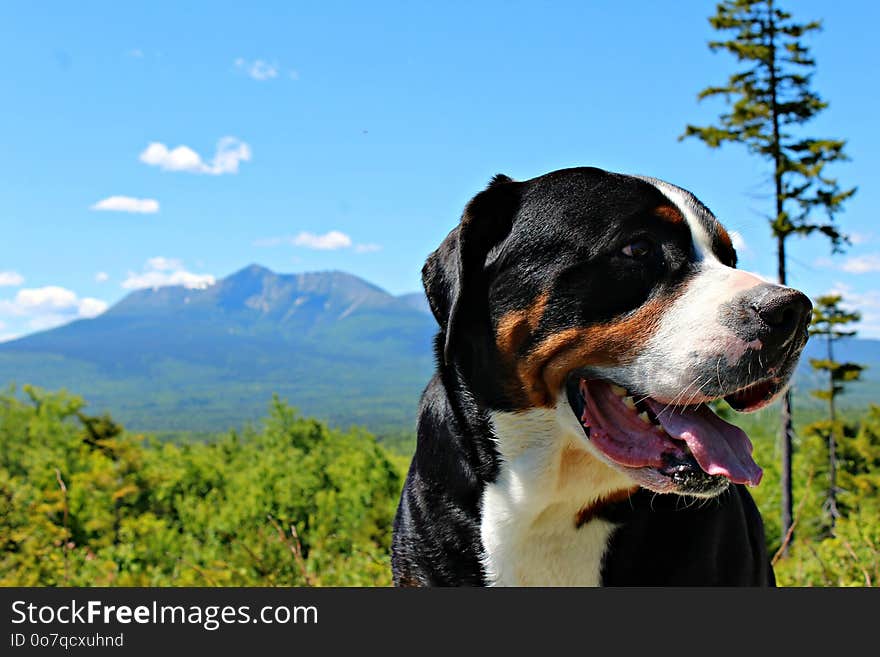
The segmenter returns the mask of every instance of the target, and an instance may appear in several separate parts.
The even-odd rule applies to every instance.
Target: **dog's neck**
[[[498,478],[485,487],[482,499],[481,536],[484,550],[483,562],[487,583],[498,585],[567,585],[592,586],[601,584],[602,559],[615,526],[594,513],[604,500],[615,499],[634,490],[632,480],[598,459],[585,448],[566,415],[572,415],[567,403],[561,400],[555,408],[542,408],[519,412],[494,412],[489,414],[501,462]]]

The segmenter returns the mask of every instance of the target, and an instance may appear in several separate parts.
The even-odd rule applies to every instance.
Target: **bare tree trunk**
[[[790,389],[784,396],[782,402],[780,422],[781,460],[781,473],[780,477],[781,489],[781,523],[782,537],[788,537],[784,544],[783,555],[787,554],[789,547],[794,539],[794,534],[792,530],[793,518],[793,486],[792,471],[793,429],[791,395]],[[780,284],[786,285],[785,264],[785,248],[784,237],[780,236],[778,240],[778,252],[779,280]]]
[[[794,538],[794,533],[792,529],[793,520],[792,465],[793,426],[791,408],[791,394],[789,390],[783,398],[781,413],[781,486],[782,538],[788,536],[782,554],[787,554],[790,545]]]
[[[792,456],[793,431],[791,393],[787,392],[783,398],[780,421],[781,457],[781,526],[783,541],[783,555],[787,554],[789,547],[793,541]],[[784,203],[783,192],[781,143],[777,89],[775,26],[773,1],[769,0],[767,23],[770,55],[769,70],[771,96],[770,100],[773,130],[774,178],[777,222],[783,217]],[[777,234],[778,280],[781,285],[787,285],[785,243],[787,233],[784,226],[778,224]]]
[[[791,392],[787,391],[782,401],[780,424],[781,460],[781,472],[780,476],[781,492],[781,535],[784,541],[782,554],[786,555],[795,535],[792,530],[793,518],[793,490],[792,467],[793,427],[791,401]],[[778,275],[780,284],[786,285],[785,250],[785,236],[778,236]],[[777,211],[781,214],[781,197],[777,195]],[[782,185],[777,174],[777,176],[777,189]]]
[[[830,532],[831,536],[835,535],[836,520],[841,516],[837,506],[837,490],[836,481],[837,477],[836,434],[837,429],[836,420],[836,413],[834,397],[835,393],[834,386],[833,370],[829,369],[829,410],[830,422],[828,452],[829,460],[829,487],[827,503],[830,520]],[[827,337],[827,357],[830,365],[833,361],[832,338],[833,327],[829,325],[829,333]]]

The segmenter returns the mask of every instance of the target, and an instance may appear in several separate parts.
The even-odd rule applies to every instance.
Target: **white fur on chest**
[[[566,401],[561,398],[555,409],[537,409],[516,413],[492,412],[491,417],[502,462],[500,474],[495,482],[486,486],[482,499],[481,535],[484,550],[483,563],[488,582],[493,585],[522,586],[596,586],[601,584],[601,564],[614,525],[597,517],[577,528],[577,512],[609,494],[632,486],[632,480],[598,460],[586,449],[581,430]]]

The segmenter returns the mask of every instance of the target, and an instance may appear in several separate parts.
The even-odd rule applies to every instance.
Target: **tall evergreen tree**
[[[711,26],[730,38],[708,42],[712,51],[728,51],[744,67],[730,76],[724,85],[708,87],[698,94],[699,100],[722,96],[730,109],[720,115],[717,124],[705,126],[688,125],[680,139],[695,137],[714,149],[728,142],[743,144],[750,153],[767,161],[772,171],[774,207],[768,219],[777,247],[777,273],[780,284],[787,284],[786,243],[791,235],[805,236],[817,232],[829,238],[833,253],[841,249],[847,240],[834,223],[835,215],[855,192],[855,188],[843,189],[826,171],[826,165],[846,159],[843,140],[805,137],[799,129],[828,106],[810,86],[817,65],[803,39],[822,27],[819,21],[797,23],[772,0],[723,0],[709,19]],[[792,436],[791,399],[788,393],[783,400],[781,416],[782,472],[782,531],[787,536],[792,524],[792,495],[791,462]]]
[[[838,362],[834,360],[833,346],[836,341],[845,337],[853,337],[857,332],[853,330],[843,330],[845,326],[860,320],[860,314],[856,312],[848,312],[840,307],[842,295],[828,295],[817,298],[814,306],[812,321],[809,330],[810,335],[824,337],[826,344],[826,359],[809,359],[813,369],[827,373],[827,388],[811,391],[813,395],[828,402],[828,425],[816,427],[824,434],[827,441],[829,477],[825,508],[829,518],[830,533],[834,535],[835,523],[841,514],[838,508],[838,488],[837,481],[838,459],[837,452],[842,436],[842,428],[836,417],[835,399],[844,389],[843,383],[858,380],[864,367],[850,362]]]

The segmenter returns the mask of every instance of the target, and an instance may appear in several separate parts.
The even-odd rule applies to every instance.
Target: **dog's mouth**
[[[609,381],[586,378],[575,373],[569,379],[567,389],[569,402],[588,440],[607,460],[623,469],[643,486],[658,492],[675,492],[711,496],[723,491],[730,482],[757,486],[762,477],[762,470],[752,458],[752,444],[745,432],[719,417],[704,403],[685,405],[671,405],[643,395],[637,395]],[[742,389],[723,398],[736,410],[755,410],[772,400],[779,388],[778,381],[769,380]]]

